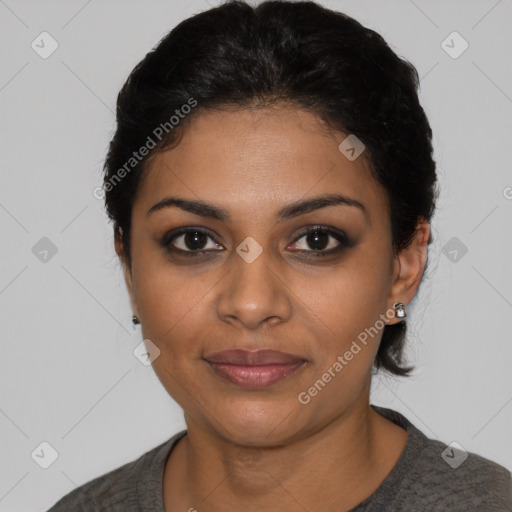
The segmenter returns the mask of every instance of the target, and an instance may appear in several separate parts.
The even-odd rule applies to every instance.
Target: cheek
[[[144,336],[150,339],[163,350],[177,352],[185,350],[192,352],[200,346],[197,336],[198,327],[204,321],[205,315],[204,309],[206,299],[202,290],[190,282],[184,283],[180,278],[171,278],[162,275],[159,279],[146,282],[138,294],[141,316],[143,318]],[[191,340],[190,336],[196,334],[195,339]]]
[[[160,354],[152,363],[153,370],[164,387],[174,400],[188,410],[195,407],[197,400],[193,400],[190,405],[191,398],[204,395],[203,383],[204,363],[201,359],[203,348],[208,345],[209,329],[205,328],[212,325],[212,321],[206,320],[209,296],[204,294],[211,287],[198,277],[194,278],[188,277],[178,271],[154,265],[147,271],[139,274],[136,279],[138,308],[142,319],[143,337],[152,341],[160,349]]]
[[[154,250],[140,248],[133,256],[133,268],[134,290],[138,308],[141,317],[144,337],[154,342],[160,349],[163,355],[176,355],[185,350],[192,351],[200,345],[197,341],[193,342],[190,338],[194,333],[194,325],[197,336],[197,327],[204,316],[204,310],[208,297],[207,291],[213,287],[200,274],[194,276],[178,267],[172,267],[168,261]]]
[[[379,267],[374,260],[373,266],[368,267],[368,262],[361,257],[358,261],[339,269],[323,281],[322,286],[311,285],[304,311],[311,323],[309,327],[316,335],[315,363],[301,389],[301,400],[311,400],[310,413],[327,416],[331,413],[323,411],[326,403],[337,404],[341,407],[349,406],[369,383],[374,360],[377,352],[385,324],[382,315],[386,314],[388,277],[384,268]]]
[[[307,389],[311,389],[312,393],[318,392],[316,388],[322,389],[320,402],[331,399],[340,404],[357,395],[368,380],[378,348],[385,323],[381,315],[386,313],[389,288],[389,271],[384,261],[374,256],[378,251],[362,251],[332,272],[327,279],[321,280],[322,284],[306,281],[307,290],[304,294],[307,298],[305,311],[313,323],[311,328],[316,330],[317,338],[317,348],[315,352],[316,363],[312,369],[312,378],[308,380]],[[325,388],[320,384],[312,388],[319,379],[329,383]],[[321,336],[322,331],[326,337]]]
[[[386,310],[389,291],[389,277],[387,267],[374,256],[365,254],[361,251],[343,265],[335,268],[323,282],[321,286],[315,281],[308,283],[307,302],[334,332],[343,339],[357,335],[360,330],[374,323],[376,318]]]

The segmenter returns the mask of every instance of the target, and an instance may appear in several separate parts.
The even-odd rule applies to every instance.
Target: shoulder
[[[512,473],[504,467],[475,453],[465,451],[463,447],[456,443],[445,444],[441,441],[429,438],[401,414],[390,409],[375,407],[378,412],[407,430],[408,438],[405,449],[393,473],[392,483],[395,490],[387,496],[392,497],[393,510],[424,511],[474,512],[479,511],[512,511]]]
[[[444,506],[458,506],[457,510],[481,510],[512,511],[512,480],[511,473],[504,467],[475,453],[468,452],[456,445],[448,445],[440,441],[426,438],[425,443],[417,463],[412,469],[409,480],[411,489],[417,494],[429,494],[434,497],[433,501]]]
[[[102,510],[108,510],[112,512],[127,512],[131,510],[138,510],[141,500],[145,505],[148,500],[154,501],[152,510],[158,510],[159,503],[162,499],[161,484],[163,476],[163,471],[167,457],[177,440],[187,432],[182,430],[168,440],[145,453],[137,459],[125,464],[82,485],[64,496],[50,508],[47,512],[62,512],[72,510],[78,512]]]

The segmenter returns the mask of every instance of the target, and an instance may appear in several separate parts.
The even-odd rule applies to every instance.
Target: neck
[[[406,441],[406,432],[371,409],[367,401],[355,406],[319,430],[290,441],[286,445],[263,448],[240,447],[187,418],[187,435],[178,442],[167,462],[164,475],[164,501],[166,511],[204,509],[215,512],[237,507],[246,511],[248,502],[254,510],[266,509],[271,502],[272,509],[291,511],[337,511],[349,510],[372,494],[387,476],[398,460]]]

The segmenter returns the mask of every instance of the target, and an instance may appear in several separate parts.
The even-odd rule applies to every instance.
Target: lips
[[[294,355],[269,349],[263,349],[253,352],[240,349],[232,349],[208,355],[203,358],[216,374],[226,380],[240,387],[250,389],[261,389],[272,385],[297,373],[297,371],[305,365],[306,360]]]
[[[269,349],[262,349],[255,351],[251,351],[240,349],[232,349],[215,353],[204,357],[208,361],[213,363],[237,365],[250,366],[277,365],[284,365],[297,364],[306,360],[291,354]]]

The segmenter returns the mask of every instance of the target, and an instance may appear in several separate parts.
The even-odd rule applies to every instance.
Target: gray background
[[[207,1],[30,1],[0,0],[0,142],[0,210],[1,244],[0,299],[2,354],[0,361],[0,511],[41,511],[78,485],[135,458],[184,427],[181,409],[170,399],[150,367],[143,366],[132,352],[141,342],[140,332],[132,329],[130,307],[102,203],[91,193],[101,182],[101,167],[113,129],[116,94],[134,65],[179,21],[208,7]],[[346,13],[382,34],[398,54],[412,61],[421,76],[421,100],[434,130],[441,194],[433,227],[435,242],[429,252],[430,270],[410,311],[409,357],[418,367],[413,377],[405,381],[381,376],[374,381],[372,402],[399,410],[430,437],[458,444],[512,469],[512,342],[510,338],[512,298],[512,240],[511,235],[512,199],[511,146],[512,6],[510,0],[454,1],[351,1],[321,2]],[[440,44],[455,30],[470,44],[459,58],[450,57]],[[45,60],[30,46],[46,30],[60,46]],[[58,459],[46,470],[39,466],[50,453],[44,441],[58,451]],[[45,255],[46,236],[58,249]],[[460,41],[448,42],[454,52],[461,48]]]

